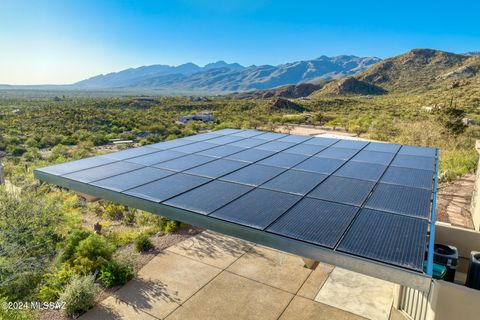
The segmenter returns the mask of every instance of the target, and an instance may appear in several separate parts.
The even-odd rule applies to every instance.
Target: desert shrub
[[[136,220],[135,210],[129,210],[125,215],[123,219],[123,223],[126,225],[130,226],[134,224]]]
[[[113,246],[100,236],[95,234],[91,234],[90,236],[83,240],[79,242],[72,263],[77,272],[92,272],[105,263],[111,259],[114,248]]]
[[[163,232],[167,234],[173,232],[174,232],[181,226],[181,222],[176,221],[165,218],[163,218],[161,222],[160,227]]]
[[[64,264],[57,272],[53,273],[46,273],[43,277],[42,283],[44,283],[40,288],[37,296],[39,300],[47,302],[53,302],[58,300],[65,287],[71,280],[76,274],[75,271],[66,264]]]
[[[98,277],[107,288],[118,285],[123,285],[133,277],[133,268],[127,264],[116,260],[112,260],[100,267],[99,277]]]
[[[104,213],[104,217],[113,220],[118,220],[122,219],[124,215],[125,208],[124,206],[111,203],[109,203],[105,208]]]
[[[142,234],[136,238],[135,243],[135,247],[137,251],[141,252],[145,252],[150,250],[154,248],[154,246],[147,234]]]
[[[64,262],[71,259],[74,255],[76,251],[78,244],[83,240],[90,236],[93,233],[86,230],[76,229],[78,230],[74,230],[66,237],[65,242],[62,253],[59,257],[59,262]]]
[[[70,316],[76,316],[81,314],[85,312],[91,308],[94,304],[95,298],[99,291],[99,286],[94,281],[94,276],[89,275],[87,276],[75,276],[66,287],[64,292],[60,296],[59,301],[65,302],[65,313]]]

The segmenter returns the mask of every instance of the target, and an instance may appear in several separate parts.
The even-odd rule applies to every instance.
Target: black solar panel
[[[42,172],[48,173],[54,175],[62,175],[82,170],[115,162],[116,160],[104,157],[91,157],[83,159],[69,162],[55,165],[44,168],[41,168]]]
[[[206,142],[200,141],[202,142],[194,142],[194,143],[178,147],[173,148],[170,150],[185,153],[194,153],[198,152],[212,148],[217,147],[218,145]]]
[[[237,141],[230,144],[230,145],[240,147],[246,148],[250,148],[258,146],[264,144],[268,142],[268,140],[264,140],[252,138],[250,139],[246,139]]]
[[[393,158],[395,154],[393,153],[384,152],[368,151],[362,150],[356,155],[352,158],[352,160],[362,162],[374,163],[384,165],[388,165],[391,161]]]
[[[251,190],[253,188],[248,186],[220,181],[213,181],[164,202],[164,204],[203,214],[209,214],[241,196]]]
[[[283,173],[262,185],[261,187],[263,188],[290,193],[301,195],[305,195],[325,179],[328,175],[312,172],[303,171],[295,170],[288,170]]]
[[[355,149],[339,148],[334,147],[330,147],[326,149],[325,149],[317,154],[317,156],[331,158],[347,160],[351,158],[353,156],[359,151]]]
[[[298,201],[301,197],[299,196],[261,189],[255,189],[211,214],[210,216],[258,229],[263,230]]]
[[[308,197],[312,197],[316,198],[350,205],[361,206],[373,188],[375,184],[374,182],[340,177],[331,176],[323,182],[316,188],[308,194]]]
[[[224,145],[205,150],[198,153],[200,155],[201,155],[220,158],[245,150],[245,148],[238,147],[229,145]]]
[[[255,149],[247,149],[249,150],[242,151],[238,153],[226,157],[226,159],[241,161],[251,163],[255,162],[268,157],[276,153],[273,153],[275,152],[265,150]]]
[[[318,157],[314,156],[306,160],[293,168],[300,170],[315,172],[326,174],[331,174],[346,162],[344,160]]]
[[[434,171],[435,163],[435,159],[430,157],[417,156],[409,155],[404,155],[398,154],[394,159],[391,165],[393,166],[410,168],[428,170]]]
[[[389,184],[379,183],[368,200],[365,206],[368,208],[395,213],[407,215],[424,218],[428,218],[430,213],[431,191],[423,189],[402,186]]]
[[[371,163],[350,161],[340,168],[334,175],[339,176],[350,178],[360,179],[365,180],[376,181],[380,178],[387,167],[382,165]]]
[[[128,190],[123,193],[140,198],[156,202],[161,202],[206,183],[211,180],[203,177],[189,175],[178,173],[177,174],[171,175],[165,178]]]
[[[436,149],[432,148],[425,147],[407,146],[402,146],[402,147],[398,153],[400,154],[409,155],[420,156],[431,157],[435,157],[436,155]]]
[[[338,246],[338,250],[341,251],[411,269],[422,272],[426,245],[428,222],[425,220],[366,209],[362,209],[352,226]]]
[[[101,166],[83,170],[68,174],[64,175],[66,178],[78,181],[87,183],[106,178],[127,172],[138,169],[142,168],[144,166],[136,164],[127,162],[120,161]]]
[[[333,145],[335,143],[339,141],[339,139],[327,138],[315,137],[305,142],[307,143],[307,144],[327,146]]]
[[[190,154],[185,156],[171,160],[167,161],[154,165],[154,167],[159,168],[176,171],[183,171],[215,160],[216,158],[198,155],[196,154]]]
[[[121,192],[168,176],[174,174],[175,172],[166,170],[149,167],[145,167],[140,169],[121,174],[108,178],[96,181],[91,184],[93,185],[107,189],[116,191]]]
[[[365,147],[368,143],[369,142],[364,141],[354,140],[341,140],[335,144],[335,147],[338,148],[344,148],[355,149],[359,150]]]
[[[137,148],[133,148],[120,151],[106,154],[103,155],[103,157],[109,158],[117,160],[124,160],[129,158],[136,157],[148,154],[154,153],[159,151],[158,149],[147,147],[141,147]]]
[[[389,167],[385,173],[382,177],[380,181],[384,183],[387,183],[412,187],[423,188],[431,190],[433,181],[432,172],[427,170],[422,170],[409,168],[395,167]]]
[[[161,151],[133,158],[126,159],[126,161],[139,164],[148,166],[156,164],[173,159],[181,157],[187,155],[184,153],[171,150],[163,150],[165,151]]]
[[[308,158],[309,157],[305,155],[286,153],[281,152],[260,161],[259,164],[284,168],[291,168]]]
[[[380,143],[372,142],[362,150],[369,151],[385,152],[390,153],[395,153],[400,149],[401,145],[396,144]]]
[[[266,143],[255,147],[257,149],[271,151],[278,152],[291,147],[295,145],[294,143],[285,142],[275,141],[271,141]]]
[[[285,150],[284,152],[288,153],[301,154],[311,156],[316,154],[326,148],[326,146],[320,145],[315,145],[303,143],[301,143]]]
[[[190,169],[185,172],[190,174],[203,176],[211,178],[217,178],[239,169],[247,165],[247,163],[237,161],[222,159],[217,160],[213,161],[191,169]]]
[[[254,164],[241,169],[240,169],[221,178],[223,180],[243,184],[254,186],[257,186],[271,179],[286,170],[282,168],[260,165]]]
[[[281,235],[331,248],[335,246],[355,216],[358,208],[351,206],[333,203],[315,199],[305,198],[298,203],[291,209],[268,228],[267,231]]]
[[[172,140],[164,142],[157,143],[148,145],[148,147],[157,149],[161,150],[165,150],[190,144],[194,143],[196,141],[185,139],[175,139],[177,140]]]
[[[409,269],[408,273],[422,272],[423,247],[428,239],[425,229],[430,217],[432,192],[437,153],[436,149],[411,147],[381,143],[268,133],[252,130],[225,129],[213,132],[116,152],[110,154],[34,170],[39,179],[95,196],[117,201],[122,204],[153,212],[203,227],[250,240],[301,255],[320,257],[328,254],[335,259],[337,247],[344,251],[338,261],[352,261],[355,255],[361,256],[374,267],[388,268],[387,264]]]

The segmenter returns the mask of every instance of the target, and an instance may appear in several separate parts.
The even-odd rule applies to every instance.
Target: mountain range
[[[312,60],[292,62],[275,66],[267,65],[245,67],[237,63],[227,63],[223,61],[208,64],[203,67],[190,63],[177,66],[159,65],[154,65],[128,69],[103,75],[98,75],[75,83],[69,87],[76,89],[141,89],[158,90],[170,92],[203,92],[218,93],[266,89],[286,85],[337,79],[358,74],[382,60],[375,57],[359,57],[347,55],[332,57],[322,56]]]

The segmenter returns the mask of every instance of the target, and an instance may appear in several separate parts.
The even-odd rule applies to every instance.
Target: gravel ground
[[[134,266],[135,274],[139,270],[157,255],[165,249],[194,235],[203,231],[202,229],[190,226],[188,226],[173,233],[165,234],[159,233],[150,237],[151,240],[155,247],[154,249],[144,253],[139,253],[135,251],[133,243],[119,249],[115,254],[116,257],[130,259]],[[72,319],[65,315],[61,310],[43,310],[40,315],[40,320],[67,320]],[[107,289],[103,288],[97,299],[97,303],[112,295],[116,291],[122,287],[118,286]]]

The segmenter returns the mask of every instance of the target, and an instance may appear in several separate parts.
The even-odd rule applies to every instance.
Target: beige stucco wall
[[[474,192],[472,197],[471,206],[471,212],[475,230],[480,230],[480,159],[477,167],[475,184],[474,187]],[[476,149],[480,154],[480,140],[477,140],[476,145]]]
[[[450,320],[454,319],[469,320],[476,320],[480,319],[479,306],[480,308],[480,290],[476,290],[448,282],[433,280],[432,293],[430,301],[430,311],[427,318],[437,320]]]

